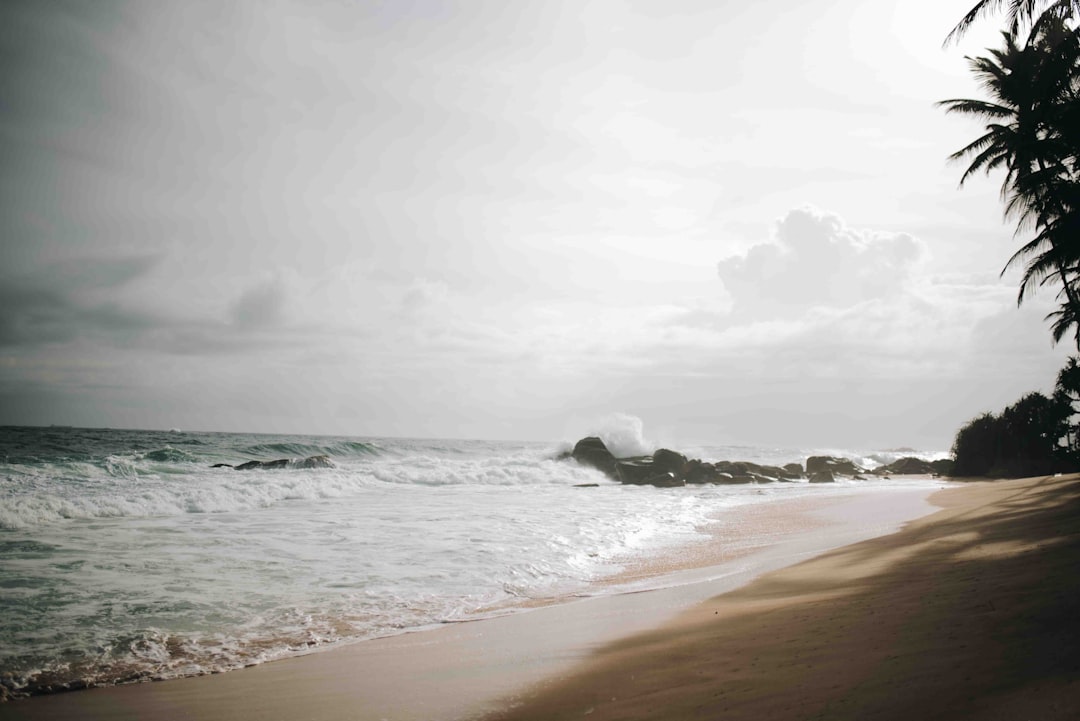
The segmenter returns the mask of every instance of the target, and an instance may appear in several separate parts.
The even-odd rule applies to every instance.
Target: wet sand
[[[975,483],[937,493],[932,499],[945,510],[909,524],[902,532],[845,547],[765,576],[747,586],[700,604],[663,627],[608,644],[568,678],[536,687],[516,699],[517,707],[489,717],[488,721],[579,719],[774,719],[1080,719],[1080,480],[1075,476]]]
[[[446,625],[438,629],[367,641],[225,674],[73,692],[0,704],[0,719],[314,719],[385,719],[396,721],[475,718],[531,698],[544,709],[543,689],[572,683],[597,669],[630,639],[673,623],[681,630],[709,599],[745,585],[765,572],[795,564],[826,551],[896,530],[903,522],[934,510],[926,501],[926,487],[917,490],[859,491],[854,493],[785,501],[744,509],[716,527],[712,540],[631,568],[617,579],[619,594],[611,585],[601,589],[602,595],[473,622]],[[566,715],[578,717],[586,710],[577,708],[574,693],[554,692],[569,704]],[[536,718],[547,718],[546,711],[528,711]],[[664,588],[634,592],[661,584]]]

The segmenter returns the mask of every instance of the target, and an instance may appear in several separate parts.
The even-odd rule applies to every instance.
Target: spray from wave
[[[656,449],[656,445],[644,437],[642,420],[635,416],[622,413],[613,413],[592,424],[590,435],[599,436],[614,455],[620,458],[652,454]]]

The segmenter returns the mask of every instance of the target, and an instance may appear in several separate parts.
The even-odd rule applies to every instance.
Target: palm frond
[[[995,103],[974,99],[951,99],[936,102],[934,106],[945,107],[946,114],[956,113],[981,116],[994,119],[1011,117],[1016,113],[1014,109]]]
[[[979,19],[983,16],[996,11],[1002,0],[980,0],[960,21],[947,36],[943,44],[945,47],[957,40]]]

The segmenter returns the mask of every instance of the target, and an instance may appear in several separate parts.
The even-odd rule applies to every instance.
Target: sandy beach
[[[1080,709],[1079,578],[1075,575],[1080,482],[1072,476],[968,484],[936,493],[931,501],[944,510],[926,516],[925,493],[881,496],[870,493],[784,510],[786,521],[768,542],[723,560],[702,552],[696,564],[677,563],[668,587],[647,592],[608,595],[490,619],[360,643],[232,673],[47,696],[0,705],[0,719],[466,719],[509,719],[854,718],[1074,718]],[[879,535],[921,514],[898,533]]]
[[[570,679],[540,688],[511,711],[490,717],[489,721],[540,719],[824,719],[1070,719],[1080,718],[1080,533],[1080,483],[1075,476],[975,483],[936,494],[933,501],[945,509],[892,535],[849,546],[764,577],[750,585],[704,603],[663,628],[607,646]]]

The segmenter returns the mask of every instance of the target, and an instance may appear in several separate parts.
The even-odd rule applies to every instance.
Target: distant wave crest
[[[308,457],[322,455],[333,457],[357,457],[376,456],[382,454],[382,449],[373,444],[356,441],[336,441],[324,444],[289,442],[261,443],[252,445],[239,449],[239,453],[255,456],[274,457]]]

